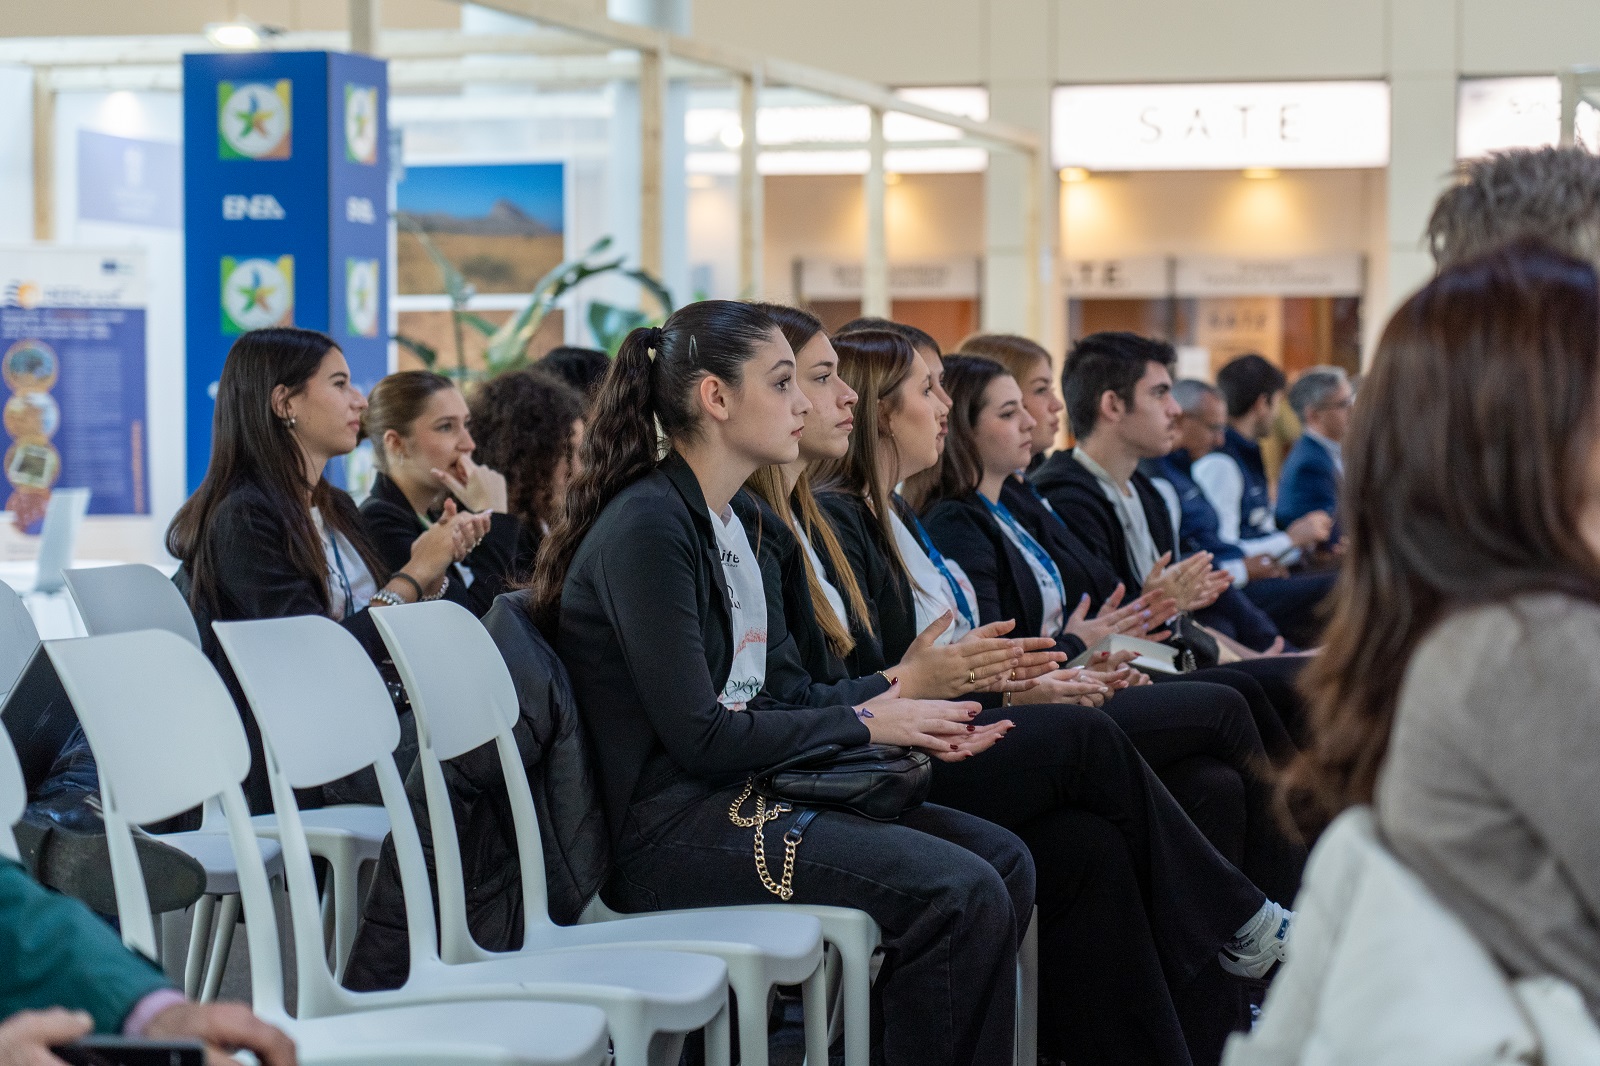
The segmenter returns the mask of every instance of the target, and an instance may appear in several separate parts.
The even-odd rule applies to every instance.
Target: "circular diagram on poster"
[[[60,409],[53,397],[47,392],[24,392],[12,396],[4,405],[3,424],[8,434],[13,438],[32,437],[53,437],[59,427],[60,419]]]
[[[47,439],[40,437],[24,437],[14,441],[5,454],[4,464],[7,480],[18,489],[48,490],[60,474],[60,455]]]
[[[5,383],[14,393],[37,392],[48,391],[56,382],[59,375],[59,362],[53,350],[44,342],[33,339],[23,339],[13,344],[6,352],[0,363],[0,373]]]
[[[35,525],[41,522],[46,512],[50,495],[48,491],[29,489],[18,489],[10,494],[4,509],[12,514],[14,526],[22,531],[36,533]]]

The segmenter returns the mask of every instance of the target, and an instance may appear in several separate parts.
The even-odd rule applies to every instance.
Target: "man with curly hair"
[[[1535,240],[1577,257],[1600,263],[1600,157],[1576,147],[1508,150],[1460,163],[1457,170],[1457,183],[1438,199],[1426,229],[1428,247],[1440,269],[1481,256],[1501,246],[1521,240]]]

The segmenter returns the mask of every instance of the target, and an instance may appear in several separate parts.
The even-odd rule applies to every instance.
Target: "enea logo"
[[[377,160],[378,136],[378,88],[346,84],[345,89],[345,135],[346,157],[349,161],[364,164],[374,164]]]
[[[277,160],[291,158],[291,80],[283,79],[273,83],[236,83],[225,81],[218,83],[219,109],[219,154],[221,159]]]
[[[227,334],[238,334],[259,328],[293,325],[293,256],[282,256],[276,259],[223,257],[221,261],[221,295],[222,331]]]
[[[378,260],[347,258],[346,263],[346,293],[347,331],[351,336],[376,337],[378,332],[380,277]]]
[[[6,285],[4,293],[4,305],[10,307],[19,307],[25,309],[31,309],[38,306],[42,297],[41,287],[37,282],[20,280],[13,280]]]

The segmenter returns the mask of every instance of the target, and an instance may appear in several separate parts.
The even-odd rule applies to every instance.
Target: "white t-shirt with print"
[[[744,527],[729,507],[725,518],[710,511],[725,580],[731,614],[732,662],[726,685],[717,699],[728,710],[741,711],[764,686],[767,648],[767,620],[765,590],[758,559],[751,547]]]

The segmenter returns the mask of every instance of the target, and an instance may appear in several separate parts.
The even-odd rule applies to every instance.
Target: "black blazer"
[[[1008,480],[1002,489],[1001,500],[1020,524],[1041,544],[1060,570],[1069,602],[1073,606],[1086,593],[1090,598],[1090,614],[1097,612],[1121,580],[1119,574],[1097,555],[1046,505],[1029,484],[1013,478]]]
[[[819,745],[868,743],[870,733],[849,706],[801,707],[781,703],[762,693],[742,712],[730,713],[716,701],[732,665],[731,622],[726,585],[709,511],[696,477],[683,460],[672,453],[653,471],[624,489],[607,505],[579,547],[563,585],[555,645],[570,674],[578,705],[597,759],[602,797],[613,842],[620,836],[630,804],[687,777],[716,788]]]
[[[493,604],[495,598],[509,589],[518,550],[520,522],[510,515],[496,513],[492,516],[490,529],[476,549],[461,563],[450,567],[450,584],[443,597],[468,609],[477,617],[483,617]],[[399,487],[385,475],[379,472],[368,497],[360,507],[361,521],[370,543],[392,572],[400,569],[409,561],[412,543],[426,528]],[[473,580],[469,588],[462,572],[463,567],[471,570]]]
[[[975,490],[959,498],[941,500],[928,511],[923,522],[940,553],[958,562],[973,584],[978,599],[979,625],[1013,618],[1017,624],[1011,636],[1026,637],[1041,635],[1045,606],[1034,574],[1020,550],[1013,544]],[[1057,638],[1057,648],[1073,658],[1086,649],[1082,641],[1068,634],[1042,634]],[[1068,615],[1077,606],[1075,597],[1063,605]]]
[[[853,681],[846,663],[834,653],[816,619],[806,574],[803,548],[788,526],[765,501],[744,490],[733,499],[733,506],[744,525],[749,539],[758,554],[766,593],[769,641],[765,692],[781,702],[823,707],[843,703],[855,706],[887,690],[888,680],[875,672]]]
[[[1140,594],[1144,575],[1134,573],[1128,552],[1127,540],[1114,507],[1094,475],[1067,450],[1058,450],[1030,476],[1033,483],[1062,519],[1091,551],[1125,583],[1130,598]],[[1146,475],[1135,471],[1131,483],[1142,504],[1158,555],[1171,551],[1174,561],[1179,557],[1173,542],[1172,519],[1164,500]]]
[[[905,574],[893,563],[881,528],[863,496],[824,491],[818,494],[818,503],[831,525],[862,591],[870,614],[871,633],[856,619],[852,619],[852,633],[857,645],[845,662],[851,674],[860,678],[899,663],[918,634],[911,584]],[[831,581],[839,582],[830,559],[822,559]]]
[[[182,566],[172,579],[189,600],[201,637],[203,650],[217,668],[241,712],[253,761],[244,788],[253,814],[272,811],[259,733],[232,669],[211,628],[211,622],[326,614],[326,591],[295,569],[283,546],[289,542],[289,528],[261,488],[244,481],[219,503],[203,536],[214,546],[218,563],[218,586],[216,602],[197,602],[191,594],[190,574]],[[357,638],[374,662],[384,666],[391,658],[365,608],[340,623]],[[336,491],[333,505],[346,509],[353,520],[358,515],[354,504],[346,494]]]

